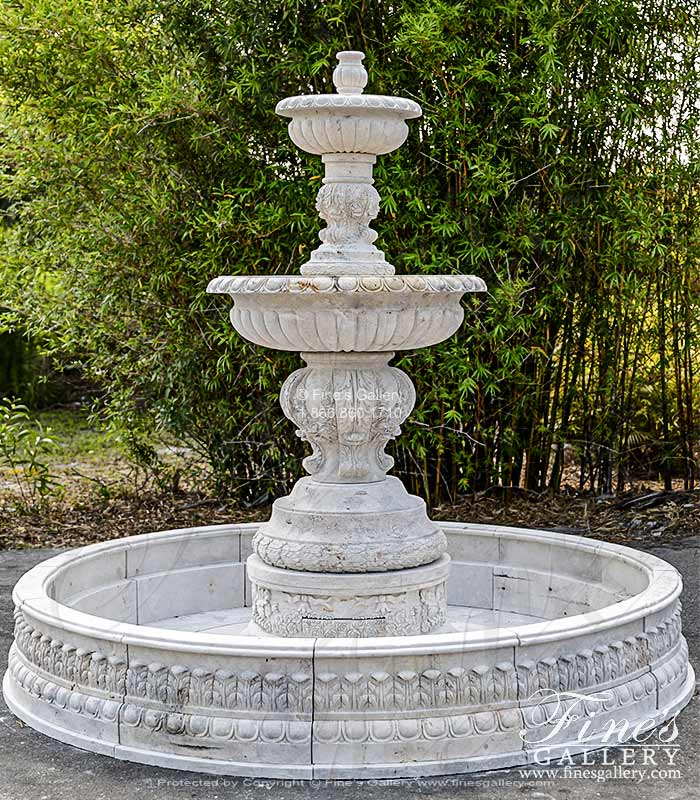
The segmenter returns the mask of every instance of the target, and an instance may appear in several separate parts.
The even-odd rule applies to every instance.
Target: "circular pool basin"
[[[15,638],[2,688],[10,710],[32,727],[65,743],[121,759],[207,773],[286,778],[377,778],[466,772],[525,764],[567,751],[573,753],[601,747],[612,725],[624,738],[664,723],[689,701],[695,684],[680,623],[681,577],[673,567],[653,556],[619,546],[556,533],[438,521],[447,536],[451,567],[447,591],[450,612],[443,628],[429,635],[356,639],[284,638],[263,634],[250,624],[250,589],[245,568],[257,524],[225,525],[160,532],[84,547],[42,562],[22,577],[15,588]]]

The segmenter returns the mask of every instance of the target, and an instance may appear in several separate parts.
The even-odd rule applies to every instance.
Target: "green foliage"
[[[51,365],[42,355],[35,343],[19,324],[21,316],[11,311],[0,308],[0,395],[21,396],[33,408],[51,401],[60,393],[57,381],[53,380]]]
[[[30,343],[23,337],[11,329],[7,329],[2,322],[2,312],[0,309],[0,393],[19,393],[26,388],[27,384],[31,382],[33,355]]]
[[[146,462],[148,432],[164,429],[184,439],[212,464],[219,489],[256,503],[282,492],[297,474],[301,446],[277,406],[277,389],[299,358],[257,349],[231,331],[226,300],[205,295],[207,280],[219,274],[295,272],[315,246],[314,197],[319,185],[321,162],[295,150],[273,110],[277,100],[294,93],[329,91],[334,51],[358,47],[366,52],[372,92],[414,96],[425,109],[402,150],[379,160],[375,176],[383,199],[379,243],[399,270],[432,273],[475,272],[486,279],[491,291],[485,303],[468,299],[464,328],[445,345],[399,359],[417,384],[419,405],[396,449],[398,470],[432,502],[495,483],[540,490],[561,484],[565,444],[579,454],[581,484],[605,491],[624,484],[642,447],[667,478],[675,471],[691,484],[697,471],[700,286],[697,279],[700,242],[697,197],[700,75],[696,4],[690,0],[505,0],[311,3],[306,0],[110,0],[4,0],[0,29],[0,139],[5,220],[0,265],[0,302],[14,309],[44,348],[79,359],[105,391],[106,412]]]
[[[15,485],[18,493],[18,506],[24,511],[36,511],[43,507],[48,499],[58,493],[61,487],[51,472],[46,459],[55,449],[56,443],[51,436],[51,428],[45,429],[39,421],[31,417],[26,406],[13,399],[2,397],[0,401],[0,468]]]

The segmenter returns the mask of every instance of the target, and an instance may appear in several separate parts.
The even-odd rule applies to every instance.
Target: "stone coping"
[[[654,556],[616,545],[563,534],[504,527],[438,522],[447,534],[461,532],[467,536],[524,542],[534,546],[554,546],[599,557],[612,564],[625,564],[643,575],[648,585],[632,596],[590,612],[520,626],[464,633],[446,633],[401,637],[380,637],[357,640],[313,639],[273,637],[257,640],[247,636],[233,636],[165,630],[147,625],[118,622],[76,610],[51,598],[55,581],[85,559],[125,553],[125,580],[127,559],[155,542],[185,542],[193,536],[202,537],[219,536],[223,533],[253,535],[259,523],[177,529],[91,545],[56,556],[33,568],[20,579],[12,592],[15,605],[45,624],[74,633],[125,645],[135,645],[178,652],[260,657],[307,657],[322,650],[324,657],[367,657],[450,653],[492,650],[510,646],[543,644],[603,631],[643,619],[669,607],[681,593],[682,583],[677,570]]]
[[[122,759],[204,772],[263,777],[330,778],[404,777],[493,769],[532,762],[543,747],[581,752],[602,746],[609,725],[644,732],[665,721],[689,701],[695,684],[681,627],[679,573],[660,559],[622,547],[541,531],[442,522],[452,557],[452,609],[481,615],[493,628],[464,625],[465,632],[367,638],[296,638],[256,634],[253,625],[242,634],[154,627],[179,615],[247,607],[251,596],[245,568],[256,523],[173,530],[94,545],[56,556],[29,571],[15,587],[15,635],[2,688],[10,710],[34,728],[64,742]],[[551,697],[573,714],[572,725],[559,730]],[[518,623],[513,610],[540,621]],[[78,611],[97,609],[111,618]]]

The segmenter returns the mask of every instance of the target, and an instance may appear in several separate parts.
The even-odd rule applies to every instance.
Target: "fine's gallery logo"
[[[595,748],[614,747],[622,745],[646,745],[655,737],[658,745],[671,746],[678,736],[676,721],[677,713],[658,726],[658,719],[650,718],[637,719],[633,722],[620,715],[610,716],[607,712],[613,699],[612,692],[584,694],[546,689],[539,690],[529,697],[531,725],[520,731],[520,737],[527,747],[535,751],[535,760],[543,764],[542,756],[549,762],[549,754],[552,748],[564,741],[563,749],[570,753]]]

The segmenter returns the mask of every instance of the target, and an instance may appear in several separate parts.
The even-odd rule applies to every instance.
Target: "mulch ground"
[[[166,529],[237,522],[261,521],[269,517],[269,508],[241,509],[217,500],[203,500],[193,497],[152,494],[147,496],[127,495],[120,497],[77,504],[54,503],[41,514],[6,513],[0,526],[0,549],[48,547],[72,547]]]
[[[519,492],[510,497],[494,492],[464,497],[457,504],[431,509],[431,516],[436,519],[548,529],[621,543],[668,544],[700,533],[700,490],[667,492],[642,488],[624,495],[604,498],[568,491],[556,496],[531,494]],[[219,500],[203,499],[183,493],[177,496],[166,494],[129,494],[109,499],[91,498],[79,503],[56,502],[40,514],[22,514],[5,507],[0,510],[0,549],[47,547],[71,547],[165,529],[224,523],[262,521],[269,517],[270,506],[251,509],[241,508]]]
[[[668,544],[700,533],[700,490],[667,492],[642,487],[619,496],[602,498],[567,490],[557,496],[519,494],[512,498],[486,493],[473,497],[465,497],[453,506],[443,506],[435,512],[434,518],[532,528],[549,529],[623,544],[650,543],[655,545]]]

